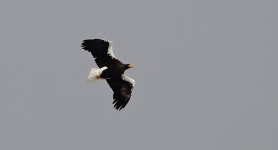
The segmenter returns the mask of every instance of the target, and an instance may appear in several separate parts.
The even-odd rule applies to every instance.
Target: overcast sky
[[[0,88],[0,150],[113,150],[117,149],[136,150],[148,149],[173,150],[278,150],[278,72],[277,68],[278,44],[278,2],[274,0],[214,0],[154,1],[150,0],[130,1],[95,1],[91,0],[81,1],[51,0],[47,1],[29,0],[0,0],[0,65],[1,69]],[[91,55],[80,48],[81,41],[88,38],[103,38],[113,41],[114,55],[123,62],[135,64],[135,68],[125,72],[137,81],[131,99],[126,108],[119,112],[114,109],[112,103],[112,91],[106,82],[90,83],[85,82],[90,69],[96,65]]]

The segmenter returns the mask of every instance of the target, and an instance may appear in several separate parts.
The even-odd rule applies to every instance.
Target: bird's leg
[[[98,75],[97,74],[96,79],[101,79],[100,75]]]

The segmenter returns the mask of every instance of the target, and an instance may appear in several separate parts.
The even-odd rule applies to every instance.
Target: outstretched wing
[[[129,101],[130,100],[132,91],[135,84],[135,81],[132,79],[123,74],[122,76],[114,78],[108,79],[107,80],[107,81],[109,85],[112,89],[114,93],[113,96],[114,101],[113,102],[115,109],[120,110],[126,106]]]
[[[86,41],[85,39],[81,45],[83,49],[91,53],[95,59],[96,64],[101,68],[108,65],[113,59],[117,59],[116,58],[113,53],[112,47],[112,43],[113,42],[100,39],[87,39]]]

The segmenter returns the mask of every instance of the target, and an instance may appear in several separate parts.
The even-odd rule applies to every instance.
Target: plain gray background
[[[56,0],[42,1],[28,0],[22,1],[0,0],[0,35],[1,45],[0,62],[1,68],[0,91],[0,150],[84,150],[101,149],[105,150],[126,149],[132,150],[153,149],[167,150],[172,149],[207,150],[278,150],[278,94],[277,65],[278,15],[277,0],[227,0],[145,1],[76,1]],[[81,41],[88,38],[105,38],[113,41],[114,53],[122,62],[135,64],[135,68],[125,73],[136,80],[136,86],[130,103],[120,112],[114,109],[112,103],[112,92],[106,82],[87,83],[86,78],[91,67],[97,67],[91,55],[80,48]]]

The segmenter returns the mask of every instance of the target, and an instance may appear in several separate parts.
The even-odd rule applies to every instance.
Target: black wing
[[[112,49],[112,46],[110,50],[108,50],[111,45],[110,45],[109,41],[107,41],[100,39],[87,39],[86,41],[85,39],[81,45],[83,49],[91,53],[95,59],[95,61],[99,68],[106,66],[111,63],[113,59],[117,59],[114,56]]]
[[[113,96],[114,101],[113,102],[115,109],[120,110],[126,106],[129,101],[131,97],[131,94],[133,89],[134,83],[128,82],[130,81],[125,80],[121,77],[117,77],[115,78],[107,79],[107,81],[109,85],[112,89],[114,93]]]

